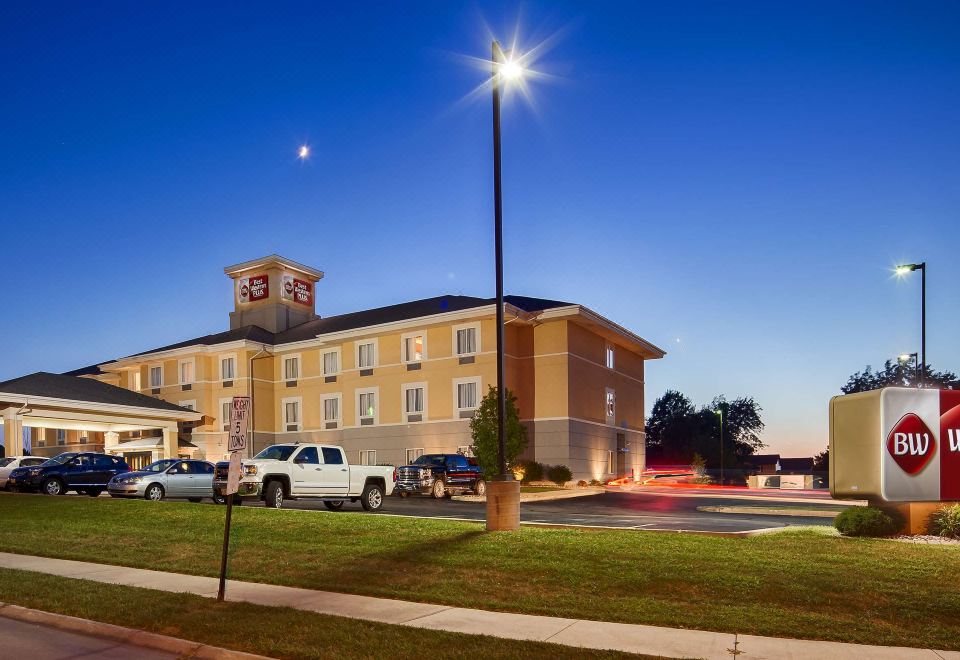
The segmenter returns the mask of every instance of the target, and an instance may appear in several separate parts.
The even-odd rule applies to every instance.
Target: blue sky
[[[703,404],[716,394],[755,396],[763,408],[772,450],[803,455],[826,446],[828,400],[853,371],[919,347],[919,278],[891,279],[895,261],[928,261],[928,359],[936,368],[960,370],[958,271],[960,251],[960,6],[955,3],[415,3],[5,3],[0,12],[0,219],[5,295],[0,378],[76,367],[225,328],[232,297],[223,266],[274,251],[327,271],[316,295],[323,316],[445,293],[492,295],[490,99],[464,100],[486,75],[461,56],[487,57],[491,33],[508,40],[519,23],[522,46],[556,36],[535,67],[552,76],[532,86],[532,105],[513,95],[504,111],[505,272],[509,292],[581,302],[668,350],[668,357],[647,367],[647,405],[670,387]],[[314,150],[308,163],[295,158],[303,141]]]

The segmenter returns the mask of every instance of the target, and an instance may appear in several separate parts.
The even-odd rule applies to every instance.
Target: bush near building
[[[901,515],[893,510],[886,511],[872,507],[850,507],[836,516],[834,525],[839,532],[845,536],[872,537],[882,537],[896,535],[903,527],[905,522]]]
[[[533,460],[526,460],[519,463],[523,473],[521,481],[524,483],[528,483],[542,481],[544,477],[545,466],[543,464]]]
[[[548,479],[559,486],[563,486],[568,482],[572,480],[572,471],[566,466],[561,464],[559,465],[555,465],[550,467],[547,472]]]
[[[929,529],[929,533],[933,535],[950,538],[960,539],[960,504],[952,504],[954,505],[944,506],[933,513],[930,519]]]

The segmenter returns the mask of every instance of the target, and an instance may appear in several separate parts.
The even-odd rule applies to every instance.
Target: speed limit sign
[[[230,415],[229,426],[228,452],[238,452],[246,449],[246,441],[248,426],[248,420],[250,404],[250,398],[238,396],[233,398]]]

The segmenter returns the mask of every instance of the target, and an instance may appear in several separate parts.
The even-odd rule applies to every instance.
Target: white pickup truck
[[[340,510],[346,500],[354,502],[359,500],[365,511],[376,511],[382,508],[384,499],[393,492],[396,479],[396,469],[391,466],[357,466],[348,464],[345,453],[341,446],[304,443],[271,445],[252,458],[241,460],[241,478],[235,503],[254,498],[263,500],[268,508],[281,508],[285,499],[321,499],[328,510]],[[222,496],[226,490],[229,462],[217,463],[213,488],[215,495]]]

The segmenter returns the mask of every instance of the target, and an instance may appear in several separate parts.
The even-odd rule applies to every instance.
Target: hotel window
[[[149,368],[150,386],[152,388],[160,388],[163,384],[163,370],[162,366],[153,366]]]
[[[466,356],[475,355],[478,350],[479,323],[454,328],[454,343],[455,355],[460,356]]]
[[[455,418],[460,418],[471,417],[479,404],[480,377],[474,377],[466,379],[458,379],[454,380],[454,390]]]
[[[377,424],[377,400],[378,388],[372,388],[370,389],[357,391],[357,422],[358,426],[368,426]]]
[[[141,388],[141,374],[139,370],[130,373],[130,388],[134,391],[139,392]]]
[[[339,350],[331,351],[323,353],[323,375],[328,376],[338,374],[340,370],[339,360],[340,356]]]
[[[359,343],[357,345],[357,365],[359,369],[369,369],[376,366],[376,342],[370,341],[369,342]]]
[[[616,415],[616,398],[615,391],[607,387],[605,394],[605,411],[606,419],[608,424],[614,424]]]
[[[187,401],[180,401],[179,405],[184,408],[195,411],[196,409],[196,400],[189,400]]]
[[[330,396],[322,398],[324,426],[327,429],[334,429],[338,427],[341,419],[340,406],[340,395]]]
[[[615,369],[615,348],[611,345],[607,344],[605,350],[605,364],[607,368],[611,369]]]
[[[425,356],[425,337],[423,333],[417,333],[403,336],[402,340],[403,344],[402,356],[403,362],[408,363],[419,362],[423,360]]]
[[[405,464],[409,465],[413,463],[416,459],[423,455],[424,449],[422,448],[407,448],[406,451],[406,455]]]
[[[615,452],[611,450],[612,451],[608,451],[607,468],[607,474],[615,474]]]
[[[232,356],[227,357],[222,357],[220,361],[221,381],[233,381],[236,377],[236,358]]]
[[[362,465],[371,466],[376,465],[376,450],[359,450],[359,464]]]
[[[191,384],[195,382],[195,362],[193,358],[179,361],[179,369],[180,385]]]
[[[285,357],[283,361],[283,368],[284,380],[289,381],[296,381],[300,376],[300,368],[299,370],[300,361],[299,356],[292,356],[288,357]]]
[[[406,422],[420,422],[425,419],[426,395],[426,383],[415,383],[402,386],[402,390],[404,405],[404,418]]]
[[[469,458],[474,456],[472,446],[458,446],[457,453],[461,455]]]
[[[63,429],[56,429],[56,441],[57,445],[66,445],[66,431]]]
[[[87,444],[88,442],[88,437],[85,431],[79,431],[78,434],[78,442],[81,444]]]
[[[284,431],[301,431],[301,398],[293,399],[282,399]]]
[[[232,399],[220,399],[221,415],[221,427],[223,432],[229,432],[230,428],[230,418],[232,407]]]

